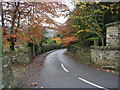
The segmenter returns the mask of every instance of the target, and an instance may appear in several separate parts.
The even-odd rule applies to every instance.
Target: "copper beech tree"
[[[44,33],[46,28],[52,28],[59,26],[52,18],[61,16],[57,13],[57,9],[66,6],[59,2],[5,2],[3,3],[2,4],[3,7],[2,12],[2,16],[1,14],[2,20],[3,34],[4,46],[6,46],[10,47],[10,50],[15,50],[14,45],[19,43],[22,44],[26,41],[30,43],[36,44],[38,42],[43,39]],[[52,27],[53,26],[55,27]]]

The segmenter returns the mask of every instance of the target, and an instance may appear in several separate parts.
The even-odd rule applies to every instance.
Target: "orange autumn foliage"
[[[71,43],[77,40],[77,38],[72,36],[70,37],[64,37],[62,40],[62,41],[65,46],[69,46],[70,44]]]
[[[4,22],[3,27],[3,40],[4,44],[6,44],[10,46],[12,44],[10,43],[18,44],[17,41],[22,44],[24,44],[23,41],[24,41],[35,44],[41,40],[43,38],[46,28],[53,28],[50,26],[54,25],[57,26],[57,23],[50,17],[59,17],[61,16],[57,13],[57,9],[61,8],[66,6],[59,2],[30,2],[26,3],[16,2],[4,2],[3,5],[4,6],[2,15],[3,15],[4,18],[3,18],[2,22]],[[44,26],[43,23],[46,24],[50,25],[48,26]],[[8,26],[6,23],[6,22],[10,24]],[[10,41],[12,40],[13,42]]]
[[[49,40],[55,40],[56,42],[56,44],[61,44],[62,42],[60,38],[58,37],[54,37],[56,38],[52,38]]]

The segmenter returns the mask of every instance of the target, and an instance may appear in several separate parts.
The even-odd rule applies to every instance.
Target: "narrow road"
[[[62,49],[57,51],[56,51],[52,53],[47,56],[45,61],[44,66],[40,71],[39,73],[40,85],[44,87],[45,88],[101,88],[105,90],[110,90],[107,88],[118,88],[118,75],[113,73],[101,71],[98,71],[92,68],[88,67],[83,64],[82,64],[79,62],[74,60],[69,57],[68,57],[63,53],[67,50],[66,49]]]
[[[81,62],[76,61],[69,57],[63,54],[67,50],[65,49],[60,49],[62,50],[57,50],[53,52],[48,55],[47,56],[45,60],[43,68],[40,68],[40,56],[39,58],[34,61],[36,62],[31,63],[28,68],[27,71],[25,71],[23,76],[18,78],[17,77],[18,83],[18,88],[94,88],[95,90],[100,88],[100,90],[102,89],[105,90],[112,90],[108,88],[118,88],[118,75],[113,73],[101,71],[98,71],[90,67],[84,66],[86,65],[79,63]]]

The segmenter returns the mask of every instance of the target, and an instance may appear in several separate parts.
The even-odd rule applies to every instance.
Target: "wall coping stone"
[[[120,21],[115,22],[109,23],[104,26],[108,27],[118,25],[120,24]]]
[[[91,49],[102,50],[120,50],[120,46],[91,46]]]

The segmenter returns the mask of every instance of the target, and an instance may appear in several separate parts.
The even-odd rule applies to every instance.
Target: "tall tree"
[[[89,39],[90,41],[90,38],[92,39],[100,39],[103,46],[105,45],[104,40],[106,31],[105,33],[105,24],[113,21],[117,20],[118,10],[120,7],[119,3],[105,3],[97,2],[99,3],[93,2],[78,2],[77,1],[75,10],[71,13],[69,21],[66,23],[69,27],[70,32],[68,31],[67,35],[72,34],[76,36],[74,37],[77,37],[82,40],[84,39],[88,40]],[[110,14],[110,19],[106,19],[106,15],[107,15]],[[94,37],[95,38],[92,38],[90,37]],[[111,19],[112,21],[109,20]],[[71,20],[71,25],[70,23]]]
[[[1,18],[0,23],[0,63],[2,60],[2,56],[3,52],[2,54],[3,50],[3,43],[2,36],[2,32],[3,22],[2,24],[3,19],[2,10],[3,6],[2,5],[2,0],[0,3],[0,14]]]
[[[24,40],[31,43],[35,44],[43,38],[44,30],[47,28],[53,28],[50,26],[54,25],[57,26],[56,22],[51,18],[54,17],[59,17],[58,13],[56,8],[59,8],[62,4],[63,3],[53,2],[28,2],[30,3],[24,2],[25,3],[19,2],[7,2],[2,4],[4,5],[3,13],[4,17],[3,15],[5,25],[4,26],[4,42],[9,43],[10,43],[10,46],[11,50],[14,50],[14,46],[16,42],[16,38],[18,41],[18,39],[22,41],[23,40]],[[44,26],[45,23],[48,26]],[[8,22],[8,26],[7,24]]]

